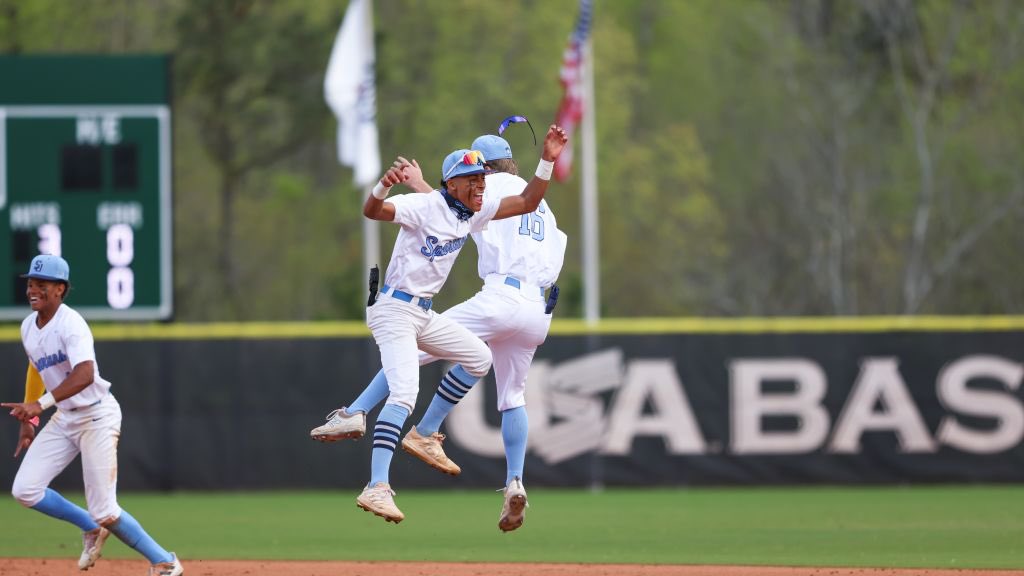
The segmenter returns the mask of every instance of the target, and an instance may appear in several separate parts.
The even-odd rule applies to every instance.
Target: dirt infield
[[[184,559],[185,576],[482,576],[792,576],[1021,576],[1024,572],[1005,570],[954,570],[863,568],[656,565],[461,563],[255,561],[200,560]],[[65,576],[80,575],[74,559],[0,558],[0,576]],[[88,576],[142,576],[148,565],[137,560],[102,560],[87,572]]]

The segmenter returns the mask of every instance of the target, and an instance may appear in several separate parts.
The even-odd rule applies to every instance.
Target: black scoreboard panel
[[[172,309],[171,119],[168,92],[168,60],[164,57],[0,56],[0,153],[0,238],[6,246],[0,246],[0,320],[22,319],[29,312],[24,292],[26,280],[20,278],[36,253],[61,254],[70,263],[72,292],[67,302],[89,319],[157,320],[171,318]]]

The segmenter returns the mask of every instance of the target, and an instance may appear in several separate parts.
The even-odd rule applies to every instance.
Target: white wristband
[[[545,180],[550,180],[553,170],[554,162],[541,159],[539,162],[535,175],[538,178]]]
[[[371,193],[374,197],[380,200],[385,199],[388,195],[390,191],[390,187],[385,187],[382,183],[378,182],[374,187]]]
[[[44,411],[55,405],[55,399],[52,394],[52,393],[48,392],[40,397],[37,401],[40,405],[43,411]]]

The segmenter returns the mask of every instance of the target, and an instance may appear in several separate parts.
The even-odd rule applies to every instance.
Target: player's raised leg
[[[457,362],[456,366],[446,373],[423,419],[419,425],[413,427],[403,439],[402,448],[436,469],[455,476],[461,472],[460,467],[448,458],[441,447],[445,436],[437,431],[442,420],[451,410],[489,370],[492,362],[491,351],[483,341],[462,325],[445,316],[436,316],[420,336],[420,348],[428,354]]]
[[[402,440],[402,448],[436,469],[448,474],[458,475],[462,469],[444,453],[442,446],[445,436],[438,431],[443,420],[454,407],[472,388],[480,380],[467,372],[462,366],[457,364],[444,375],[426,411],[418,424],[413,426]]]
[[[350,407],[343,406],[329,413],[326,418],[326,423],[311,430],[310,435],[313,439],[323,442],[334,442],[345,439],[360,439],[365,433],[366,423],[366,413],[352,411]]]
[[[351,405],[339,408],[328,414],[326,423],[311,430],[310,434],[312,438],[324,442],[333,442],[343,439],[359,439],[365,434],[367,413],[387,398],[389,391],[387,379],[382,368]]]

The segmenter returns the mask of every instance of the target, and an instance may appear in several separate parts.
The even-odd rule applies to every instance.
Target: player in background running
[[[20,421],[20,434],[15,455],[28,448],[14,480],[12,494],[24,506],[75,525],[83,531],[83,549],[77,565],[81,571],[92,567],[100,556],[106,540],[111,533],[148,559],[152,576],[180,576],[184,571],[176,555],[163,549],[129,513],[118,505],[116,494],[117,470],[117,450],[122,418],[119,404],[110,392],[111,384],[100,376],[91,330],[80,314],[63,302],[69,291],[69,266],[63,258],[53,255],[38,255],[30,263],[26,293],[32,312],[21,325],[22,342],[29,361],[24,402],[0,404]],[[80,453],[82,457],[82,471],[88,512],[68,500],[48,486]],[[57,410],[37,435],[35,429],[40,414],[56,404]]]

